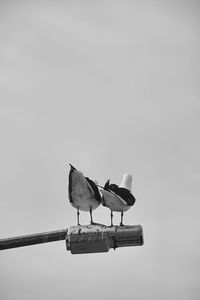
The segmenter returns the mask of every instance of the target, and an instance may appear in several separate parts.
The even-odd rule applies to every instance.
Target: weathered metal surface
[[[73,226],[68,229],[35,234],[4,239],[0,239],[0,250],[2,250],[19,247],[37,244],[50,242],[62,240],[66,240],[66,246],[69,251],[73,254],[93,253],[108,252],[110,248],[114,248],[130,246],[138,246],[143,245],[143,230],[141,225],[125,226],[112,226],[112,227],[101,224],[97,224],[95,225]]]
[[[66,237],[66,244],[67,250],[70,250],[72,254],[94,253],[101,252],[108,252],[111,247],[115,249],[119,247],[134,246],[138,246],[143,245],[143,230],[141,225],[125,226],[116,226],[110,227],[99,224],[94,225],[76,226],[70,227],[68,234]]]
[[[67,250],[70,250],[72,254],[94,253],[107,252],[109,251],[109,241],[101,234],[103,233],[86,233],[82,234],[72,234],[67,236]]]
[[[63,229],[63,230],[54,231],[41,233],[29,235],[22,236],[4,239],[0,239],[0,250],[3,250],[13,248],[20,247],[37,244],[50,242],[62,240],[65,240],[67,233],[67,229]]]

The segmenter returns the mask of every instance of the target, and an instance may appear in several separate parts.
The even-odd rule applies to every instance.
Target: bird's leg
[[[78,226],[80,226],[79,219],[80,214],[79,210],[79,206],[77,209],[77,220]]]
[[[90,216],[91,222],[90,223],[91,225],[94,224],[92,216],[92,207],[90,207]]]
[[[121,211],[121,221],[120,226],[123,226],[123,211]]]
[[[111,209],[111,227],[113,227],[113,211]]]

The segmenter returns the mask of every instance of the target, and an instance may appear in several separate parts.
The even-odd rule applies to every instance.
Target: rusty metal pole
[[[54,231],[41,233],[29,235],[15,237],[3,239],[0,239],[0,250],[3,250],[13,248],[20,247],[37,244],[44,243],[52,242],[61,240],[65,240],[68,230],[66,229],[62,229],[64,230],[60,230]]]
[[[93,225],[72,226],[68,229],[54,231],[35,234],[15,237],[3,239],[0,239],[0,250],[26,246],[37,244],[52,242],[61,240],[65,240],[66,244],[66,250],[70,250],[72,254],[94,253],[107,252],[112,248],[124,247],[131,246],[142,246],[144,242],[143,237],[143,229],[141,225],[134,225],[114,226],[112,227],[101,224],[97,224]]]

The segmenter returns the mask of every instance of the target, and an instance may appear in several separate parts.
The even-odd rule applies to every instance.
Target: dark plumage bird
[[[111,212],[111,226],[113,226],[113,211],[120,212],[121,212],[121,222],[120,224],[122,227],[123,223],[123,215],[124,211],[128,210],[131,206],[133,206],[136,200],[134,196],[133,196],[131,192],[132,180],[132,176],[129,174],[125,174],[123,177],[121,185],[119,186],[115,184],[110,184],[110,183],[109,179],[106,183],[102,191],[101,189],[102,197],[102,205],[107,207],[110,208]]]
[[[101,195],[95,182],[90,179],[89,178],[84,176],[82,172],[79,171],[70,164],[69,181],[68,190],[69,200],[72,206],[77,209],[77,217],[78,225],[80,225],[79,220],[80,210],[84,211],[88,211],[90,212],[91,224],[94,224],[92,217],[92,211],[98,207],[101,203]]]

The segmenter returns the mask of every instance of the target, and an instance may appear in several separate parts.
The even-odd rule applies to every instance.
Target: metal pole
[[[3,239],[0,239],[0,250],[3,250],[13,248],[20,247],[37,244],[51,242],[61,240],[65,240],[68,230],[66,229],[62,229],[64,230],[60,230],[54,231],[41,233],[29,235],[15,237]]]

